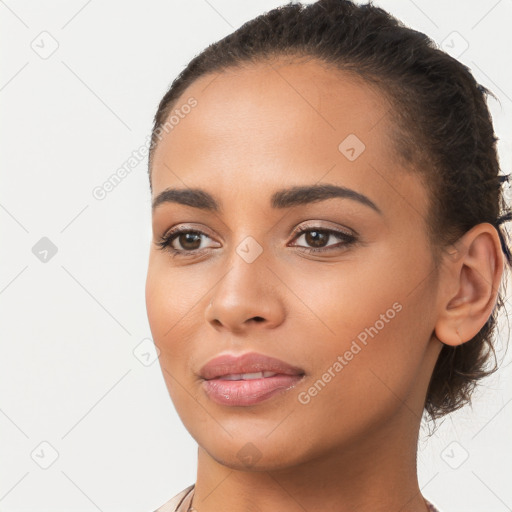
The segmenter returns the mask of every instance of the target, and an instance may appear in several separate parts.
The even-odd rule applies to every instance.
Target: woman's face
[[[161,197],[152,214],[153,233],[146,287],[148,318],[168,391],[186,428],[210,457],[233,468],[246,468],[249,459],[256,469],[284,468],[372,439],[389,441],[419,424],[427,387],[441,344],[435,338],[437,278],[426,232],[428,197],[418,175],[401,167],[390,142],[390,107],[378,93],[348,75],[328,69],[313,61],[299,64],[281,61],[202,77],[189,87],[178,101],[171,131],[163,136],[154,155],[152,170],[153,201]],[[278,376],[270,383],[271,394],[254,398],[254,389],[266,382],[205,381],[200,371],[207,362],[221,354],[243,355],[250,352],[276,358],[300,370],[297,378]],[[174,234],[165,250],[156,243],[175,227],[189,234]],[[191,195],[161,194],[170,189],[179,191],[202,190],[195,207]],[[289,192],[296,187],[306,187],[300,194]]]

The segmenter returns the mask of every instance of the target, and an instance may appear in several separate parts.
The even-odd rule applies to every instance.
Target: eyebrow
[[[272,194],[270,203],[272,208],[277,209],[281,209],[308,204],[333,198],[351,199],[371,208],[381,215],[383,213],[376,204],[366,196],[356,191],[346,187],[329,184],[322,184],[320,185],[298,186],[280,190]],[[176,189],[167,188],[158,195],[154,200],[152,206],[152,212],[160,205],[164,203],[176,203],[212,212],[220,212],[220,205],[211,194],[201,189],[196,188]]]

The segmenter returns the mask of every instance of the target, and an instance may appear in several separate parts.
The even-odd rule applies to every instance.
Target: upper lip
[[[207,362],[200,370],[200,376],[207,380],[228,375],[260,372],[269,371],[279,374],[290,375],[304,375],[304,370],[276,358],[253,352],[240,355],[223,354],[216,357]]]

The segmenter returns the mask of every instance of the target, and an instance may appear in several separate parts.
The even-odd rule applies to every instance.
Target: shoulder
[[[177,512],[178,508],[187,497],[192,491],[195,485],[194,483],[183,490],[168,501],[162,505],[157,509],[153,512]]]

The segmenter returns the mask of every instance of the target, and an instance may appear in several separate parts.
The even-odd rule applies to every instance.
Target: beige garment
[[[187,512],[192,500],[193,495],[193,491],[195,484],[193,484],[188,487],[179,493],[156,510],[154,512]]]
[[[156,512],[187,512],[191,504],[194,492],[193,493],[195,484],[193,484],[188,487],[179,493],[155,511]],[[425,499],[426,503],[429,508],[430,512],[440,512],[435,506]]]

